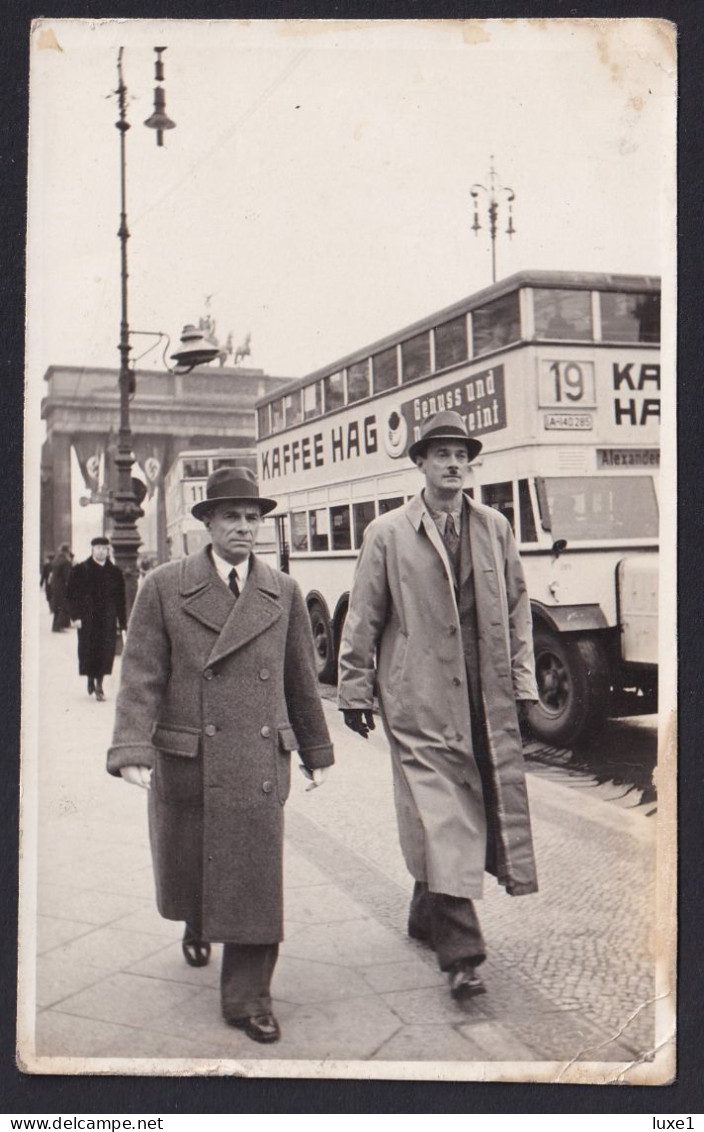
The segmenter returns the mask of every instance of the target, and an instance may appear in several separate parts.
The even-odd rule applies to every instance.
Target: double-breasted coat
[[[511,894],[534,892],[537,887],[516,700],[537,699],[529,602],[510,524],[500,512],[467,499],[472,578],[476,603],[480,681],[488,744],[488,781],[482,783],[473,752],[467,671],[454,581],[446,550],[421,493],[405,506],[376,519],[367,529],[356,571],[340,652],[339,708],[371,709],[376,686],[392,757],[395,799],[401,846],[410,873],[435,891],[472,899],[480,896],[487,857],[487,823],[492,851],[491,869]]]
[[[71,618],[82,622],[78,632],[78,648],[79,674],[94,677],[100,677],[111,673],[115,654],[117,631],[126,628],[125,586],[122,571],[108,559],[101,565],[91,557],[72,568],[67,589],[67,600]]]
[[[248,579],[238,600],[218,576],[207,548],[181,561],[157,568],[144,579],[131,614],[124,655],[113,742],[108,755],[108,771],[117,776],[126,764],[154,767],[149,802],[150,835],[159,911],[165,917],[194,923],[208,940],[248,944],[277,943],[283,936],[283,807],[289,792],[291,751],[296,750],[308,770],[330,765],[334,760],[318,690],[310,621],[297,583],[253,557]]]

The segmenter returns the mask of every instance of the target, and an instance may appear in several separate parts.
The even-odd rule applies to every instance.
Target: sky
[[[252,334],[249,363],[275,375],[300,377],[491,283],[491,264],[485,198],[480,199],[481,232],[473,233],[472,183],[487,183],[492,154],[499,182],[515,191],[513,240],[504,235],[508,215],[501,197],[497,246],[498,276],[537,268],[661,274],[674,222],[674,50],[668,25],[647,20],[579,21],[137,21],[41,20],[32,34],[28,270],[28,382],[35,387],[50,364],[117,367],[119,326],[119,144],[116,97],[118,47],[124,46],[124,77],[128,88],[127,181],[130,323],[134,330],[165,330],[175,350],[182,326],[210,313],[222,342],[230,332],[236,345]],[[164,45],[166,112],[177,124],[158,149],[153,132],[141,124],[153,108],[153,45]],[[139,363],[159,369],[159,351]],[[147,347],[146,338],[133,339],[135,356]]]

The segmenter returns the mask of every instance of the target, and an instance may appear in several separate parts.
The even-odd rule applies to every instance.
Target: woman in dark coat
[[[60,547],[52,562],[50,578],[47,584],[51,589],[50,606],[53,616],[52,632],[58,632],[63,631],[69,627],[71,619],[67,603],[67,589],[72,567],[71,558],[68,544],[64,543]]]
[[[104,676],[112,672],[118,632],[126,628],[125,586],[122,571],[108,559],[109,540],[100,536],[93,539],[91,557],[73,568],[68,585],[67,599],[72,619],[78,622],[78,646],[79,674],[88,677],[88,694],[95,694],[98,701],[105,700],[102,682]]]

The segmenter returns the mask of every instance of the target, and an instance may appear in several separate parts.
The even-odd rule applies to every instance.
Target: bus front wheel
[[[335,658],[334,645],[331,626],[326,611],[318,601],[312,601],[308,608],[315,649],[316,666],[319,681],[325,683],[332,683],[335,679]]]
[[[569,639],[544,629],[536,629],[534,645],[539,701],[529,712],[530,727],[537,738],[554,745],[569,747],[599,731],[608,717],[610,698],[610,681],[608,664],[602,646],[591,638]]]

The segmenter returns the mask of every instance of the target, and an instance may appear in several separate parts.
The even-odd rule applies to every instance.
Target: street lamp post
[[[496,171],[493,165],[494,159],[492,154],[489,175],[489,183],[488,187],[480,183],[475,183],[470,189],[473,200],[474,214],[472,229],[477,235],[482,226],[479,221],[478,205],[479,195],[483,192],[487,199],[487,206],[488,224],[491,242],[492,266],[492,282],[496,282],[496,240],[499,208],[501,199],[505,199],[508,206],[508,224],[506,231],[510,239],[515,232],[513,224],[512,207],[515,197],[514,190],[498,183]]]

